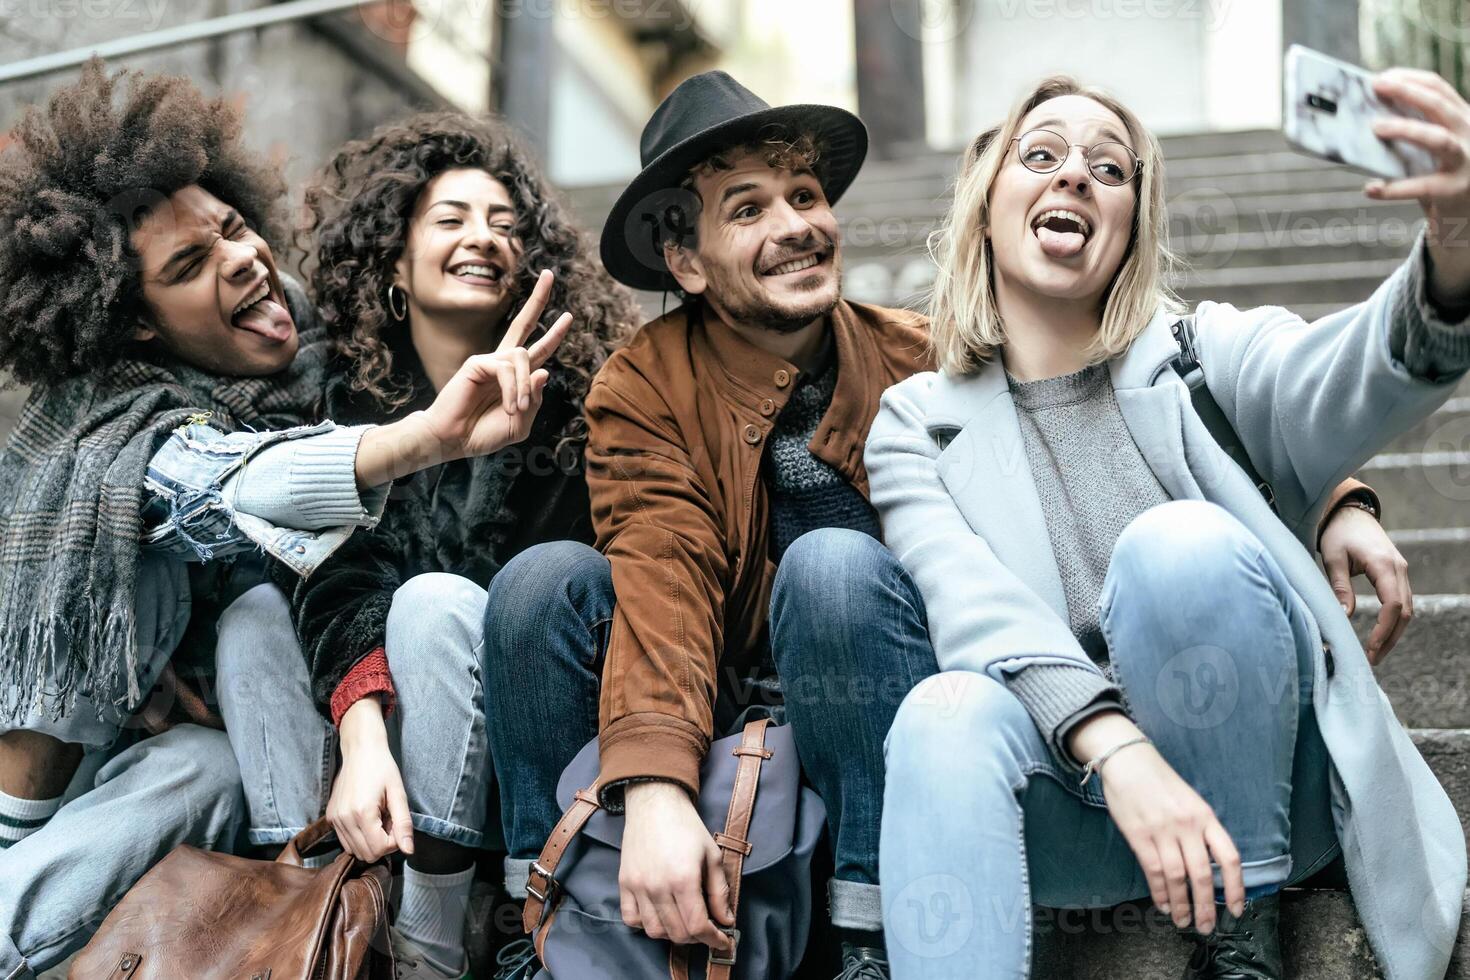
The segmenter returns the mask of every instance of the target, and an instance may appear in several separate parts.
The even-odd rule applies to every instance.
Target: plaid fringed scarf
[[[79,693],[134,710],[141,701],[134,609],[147,464],[165,436],[196,413],[211,412],[210,424],[223,430],[282,428],[307,422],[319,400],[328,345],[299,286],[287,280],[287,298],[301,338],[298,356],[288,371],[266,378],[220,378],[185,365],[126,360],[96,376],[77,378],[33,392],[0,459],[0,720],[17,720],[35,710],[55,719],[71,711]]]

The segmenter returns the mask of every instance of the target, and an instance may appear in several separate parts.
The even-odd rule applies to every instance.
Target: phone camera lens
[[[1336,102],[1316,94],[1307,94],[1306,101],[1308,106],[1319,111],[1329,114],[1336,114],[1338,106]]]

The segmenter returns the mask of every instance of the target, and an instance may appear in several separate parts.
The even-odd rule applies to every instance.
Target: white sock
[[[62,802],[62,797],[44,800],[32,800],[17,798],[0,791],[0,851],[21,841],[33,833],[42,828],[59,809]]]
[[[474,873],[474,866],[457,873],[438,875],[425,874],[415,870],[411,865],[406,865],[401,904],[395,925],[401,936],[420,948],[440,972],[457,977],[467,970],[464,940],[468,901]]]

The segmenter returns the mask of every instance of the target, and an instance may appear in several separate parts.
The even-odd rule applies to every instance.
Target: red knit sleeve
[[[351,669],[333,693],[330,703],[331,718],[335,727],[340,725],[342,717],[351,706],[365,697],[378,696],[383,706],[385,715],[391,713],[396,702],[396,696],[384,648],[380,647],[372,651]]]

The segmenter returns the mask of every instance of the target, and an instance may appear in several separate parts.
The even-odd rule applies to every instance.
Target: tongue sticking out
[[[1044,225],[1036,228],[1036,235],[1044,252],[1049,256],[1055,258],[1069,258],[1079,253],[1085,244],[1087,238],[1079,231],[1059,231]]]
[[[276,343],[283,343],[291,338],[295,331],[295,325],[288,311],[272,298],[266,298],[238,314],[232,321],[234,326],[256,333]]]

